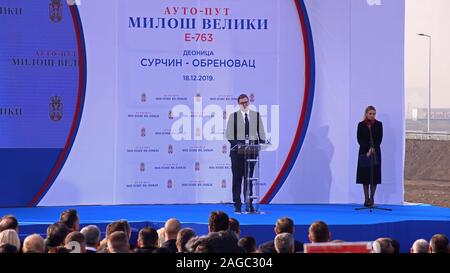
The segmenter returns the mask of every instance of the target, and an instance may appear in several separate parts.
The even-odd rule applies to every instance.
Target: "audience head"
[[[131,236],[131,228],[127,220],[119,220],[112,223],[107,226],[106,234],[106,238],[107,237],[111,234],[117,231],[121,231],[125,233],[128,237],[129,239]]]
[[[47,247],[52,247],[61,246],[64,242],[64,240],[68,233],[70,232],[68,227],[63,223],[59,222],[58,222],[51,225],[47,228],[47,237],[45,241]]]
[[[253,237],[249,236],[245,236],[247,237],[242,237],[238,242],[238,246],[242,248],[248,253],[255,253],[257,249],[256,242],[256,241]]]
[[[209,232],[213,232],[226,231],[229,229],[229,219],[228,215],[224,212],[220,211],[212,211],[210,215],[209,220],[208,228]]]
[[[213,232],[209,233],[208,237],[208,241],[209,251],[212,253],[242,253],[243,249],[238,246],[238,239],[235,233],[231,231],[227,230],[222,230],[218,232]]]
[[[178,252],[183,253],[189,252],[188,251],[188,249],[186,247],[187,242],[192,238],[196,236],[196,235],[193,229],[189,228],[184,228],[180,230],[177,236],[176,247],[177,245]]]
[[[22,248],[23,253],[44,253],[45,251],[44,239],[38,234],[33,234],[26,237],[23,243],[23,250]]]
[[[60,222],[64,223],[69,229],[71,231],[79,231],[80,227],[79,222],[79,217],[77,211],[74,209],[70,209],[65,211],[60,215]]]
[[[309,232],[308,236],[311,243],[322,243],[331,241],[331,234],[328,226],[325,222],[321,221],[317,221],[313,223],[312,223],[309,228]]]
[[[429,251],[429,243],[425,240],[423,239],[419,239],[414,242],[412,247],[410,251],[412,253],[428,253]]]
[[[277,253],[294,253],[295,251],[294,236],[290,233],[281,233],[276,236],[274,241],[275,249]]]
[[[12,215],[4,215],[0,220],[0,232],[1,232],[8,229],[12,229],[16,231],[18,234],[19,230],[19,224],[17,218]]]
[[[157,230],[158,236],[158,247],[161,247],[164,243],[166,241],[165,236],[165,229],[166,228],[162,227]]]
[[[166,241],[171,240],[176,240],[177,238],[178,232],[179,232],[181,228],[181,224],[180,223],[177,219],[173,218],[167,220],[165,224],[164,230],[165,236]]]
[[[140,230],[138,236],[137,244],[137,248],[154,248],[158,247],[158,234],[156,230],[156,229],[149,227],[145,227]]]
[[[288,233],[294,234],[294,224],[293,220],[287,217],[284,217],[277,220],[274,231],[275,231],[275,234]]]
[[[7,229],[1,232],[0,233],[0,245],[10,245],[16,247],[18,253],[19,249],[20,251],[20,246],[21,246],[19,237],[17,233],[14,229]]]
[[[432,253],[448,253],[449,251],[449,241],[447,237],[443,234],[436,234],[431,238],[429,246],[429,252]]]
[[[86,241],[85,237],[82,233],[77,231],[73,231],[66,236],[64,243],[66,248],[70,250],[73,253],[86,253]]]
[[[240,224],[238,220],[234,218],[229,218],[229,230],[235,232],[238,238],[240,237]]]
[[[101,237],[100,229],[95,225],[89,225],[83,228],[82,228],[80,232],[83,234],[86,240],[86,245],[89,247],[97,248],[100,243]]]
[[[394,252],[392,253],[399,254],[400,252],[400,245],[398,241],[394,239],[391,238],[391,243],[394,250]]]
[[[209,237],[207,236],[203,236],[196,239],[192,245],[192,251],[190,252],[197,253],[211,253],[213,252],[211,246],[210,247]]]
[[[116,231],[109,235],[107,240],[107,244],[108,252],[111,253],[129,253],[130,251],[129,238],[127,234],[125,232],[121,231]]]
[[[392,245],[392,239],[388,238],[378,238],[375,242],[374,248],[377,253],[394,253],[395,250],[393,246]]]

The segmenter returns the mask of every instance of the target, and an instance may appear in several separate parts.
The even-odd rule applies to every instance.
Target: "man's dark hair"
[[[18,253],[18,248],[17,250],[16,246],[9,244],[4,244],[0,245],[0,253]]]
[[[47,228],[47,235],[46,242],[48,247],[54,247],[59,246],[63,244],[66,237],[69,234],[70,230],[64,223],[58,222],[51,225]]]
[[[241,233],[240,232],[240,224],[238,220],[234,218],[229,218],[229,230],[233,231],[237,234]]]
[[[0,221],[0,232],[5,230],[10,229],[16,230],[17,229],[19,224],[16,217],[12,215],[6,215],[2,217]]]
[[[188,249],[186,247],[187,242],[192,238],[194,238],[196,235],[193,229],[189,228],[184,228],[180,230],[177,236],[177,242],[176,240],[177,247],[180,252],[184,253],[188,252]]]
[[[430,246],[434,254],[435,253],[448,253],[449,249],[449,241],[447,237],[443,234],[437,234],[433,236],[430,241]]]
[[[130,225],[129,225],[128,221],[124,220],[119,220],[112,223],[107,226],[106,234],[106,238],[107,237],[114,232],[118,231],[122,231],[127,235],[129,236],[131,231]]]
[[[394,253],[396,254],[400,253],[400,243],[396,240],[391,238],[391,245],[392,245],[394,249]]]
[[[249,100],[248,96],[245,94],[241,94],[238,98],[238,100],[237,98],[238,102],[242,99],[247,98],[247,100]]]
[[[192,246],[192,252],[195,253],[211,253],[213,252],[209,241],[209,237],[200,237]]]
[[[294,224],[293,220],[287,217],[283,217],[283,218],[278,219],[276,223],[276,233],[278,234],[285,233],[289,233],[293,234],[294,232]]]
[[[60,222],[64,223],[68,228],[74,230],[76,222],[80,219],[79,218],[77,212],[75,209],[71,209],[64,211],[60,216]]]
[[[324,222],[322,221],[318,221],[311,224],[311,225],[309,229],[309,233],[313,242],[318,243],[324,242],[328,242],[330,239],[330,234],[328,225]]]
[[[238,246],[242,248],[248,253],[254,253],[256,250],[256,242],[255,238],[250,236],[246,236],[246,237],[241,238],[238,243]]]
[[[382,253],[394,253],[395,250],[392,243],[392,239],[390,238],[377,238],[375,242],[379,244],[379,252]]]
[[[245,251],[238,246],[238,240],[235,233],[227,230],[222,230],[222,231],[210,233],[208,236],[208,248],[211,253],[242,253]]]
[[[138,235],[138,239],[142,244],[144,248],[147,247],[154,247],[158,245],[158,234],[156,229],[149,227],[145,227],[140,230]]]
[[[209,230],[210,232],[214,232],[225,231],[229,229],[229,219],[228,215],[224,212],[220,211],[214,211],[210,213],[209,222]]]

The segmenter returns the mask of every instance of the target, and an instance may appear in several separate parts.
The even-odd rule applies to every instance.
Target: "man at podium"
[[[238,144],[248,144],[251,142],[254,144],[265,143],[265,132],[260,113],[249,109],[249,99],[247,95],[243,94],[238,97],[239,110],[230,115],[227,123],[226,136],[231,145],[230,153],[233,179],[233,184],[232,189],[235,212],[241,212],[241,208],[242,204],[241,200],[242,184],[243,179],[246,180],[247,176],[245,165],[245,154],[239,153],[237,149],[232,149]],[[250,199],[250,205],[245,209],[249,212],[253,212],[254,209]],[[251,164],[249,177],[253,177],[254,164]],[[244,197],[247,192],[247,186],[244,182]],[[250,184],[249,194],[252,195],[252,184]]]

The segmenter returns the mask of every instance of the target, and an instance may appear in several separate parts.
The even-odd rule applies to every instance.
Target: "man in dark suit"
[[[243,154],[238,154],[237,150],[232,148],[238,144],[242,144],[249,140],[255,141],[259,143],[265,143],[265,132],[261,117],[259,113],[249,109],[249,99],[247,95],[243,94],[238,97],[238,102],[240,109],[239,111],[233,113],[229,116],[226,133],[226,136],[231,145],[230,153],[233,178],[233,184],[232,188],[233,194],[233,200],[235,208],[235,212],[241,212],[241,197],[242,179],[246,180],[247,176],[245,165],[245,159]],[[254,163],[250,164],[250,173],[248,177],[253,177]],[[245,209],[250,212],[255,211],[250,200],[250,206]],[[244,182],[244,197],[247,192],[247,186]],[[249,195],[252,195],[252,188],[250,183]]]
[[[276,236],[277,235],[287,233],[294,235],[294,232],[295,228],[293,220],[287,217],[284,217],[277,220],[274,230]],[[275,244],[274,240],[263,243],[259,248],[260,252],[265,253],[276,253]],[[303,243],[299,241],[295,240],[294,241],[294,252],[303,252]]]

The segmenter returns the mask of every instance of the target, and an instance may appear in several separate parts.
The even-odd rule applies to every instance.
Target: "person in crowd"
[[[208,234],[207,244],[209,253],[243,253],[246,251],[238,246],[238,239],[235,233],[231,231],[227,230],[222,230],[218,232],[212,232]]]
[[[388,238],[378,238],[375,242],[374,248],[376,253],[394,253],[395,250],[393,246],[392,245],[392,239]]]
[[[449,241],[445,234],[437,234],[433,236],[430,241],[429,250],[430,253],[448,253],[449,251]]]
[[[158,234],[156,230],[156,229],[150,227],[146,227],[144,228],[143,228],[139,231],[137,243],[137,248],[133,251],[136,253],[153,253],[158,247]]]
[[[77,231],[71,231],[66,237],[64,243],[66,248],[72,251],[70,252],[72,253],[86,253],[86,239],[85,237],[81,232]]]
[[[290,233],[281,233],[276,236],[274,241],[275,249],[277,253],[294,253],[295,251],[294,236]]]
[[[325,222],[321,221],[316,221],[310,225],[309,230],[308,237],[311,243],[321,243],[330,242],[331,240],[331,233],[328,226]]]
[[[96,253],[97,251],[98,245],[99,247],[101,237],[100,230],[96,225],[89,225],[83,228],[82,228],[80,232],[85,236],[86,242],[86,253]]]
[[[58,222],[51,225],[47,228],[47,236],[45,240],[44,239],[45,248],[45,252],[49,252],[50,249],[55,247],[62,246],[64,242],[65,238],[70,231],[68,227],[63,223],[59,222]]]
[[[410,253],[429,253],[429,245],[428,241],[427,241],[423,239],[417,239],[413,244],[413,245],[410,250]]]
[[[80,220],[77,211],[74,209],[70,209],[65,211],[60,215],[60,222],[63,223],[69,228],[70,232],[75,231],[79,231],[80,229]]]
[[[43,253],[45,252],[45,248],[44,239],[38,234],[34,234],[27,236],[24,241],[23,244],[22,252],[25,253]]]
[[[165,238],[165,229],[166,228],[162,227],[157,230],[158,236],[158,247],[161,247],[164,243],[166,241]]]
[[[282,233],[289,233],[293,235],[294,235],[295,230],[294,221],[291,219],[287,217],[283,217],[279,219],[278,219],[276,223],[274,228],[275,236]],[[259,251],[263,253],[276,253],[275,245],[273,240],[271,241],[266,242],[259,246]],[[303,252],[303,243],[299,241],[295,240],[294,242],[295,248],[295,252]]]
[[[244,237],[242,237],[238,242],[238,246],[242,248],[248,253],[256,253],[257,249],[256,245],[256,241],[254,237],[248,236]]]
[[[392,238],[391,239],[391,243],[394,249],[394,253],[397,254],[401,253],[400,252],[400,245],[398,241]]]
[[[196,235],[193,229],[189,228],[184,228],[180,230],[177,236],[176,244],[178,252],[180,253],[184,253],[188,252],[188,249],[186,247],[187,242],[192,238],[196,237]]]
[[[19,237],[17,233],[14,229],[7,229],[1,232],[0,233],[0,245],[10,245],[15,247],[18,253],[20,250],[21,245]]]
[[[164,229],[165,237],[166,241],[163,243],[161,247],[167,248],[172,251],[171,252],[175,253],[177,252],[176,239],[177,241],[178,232],[179,232],[181,228],[181,224],[180,223],[177,219],[173,218],[170,219],[165,222],[165,231]]]
[[[209,218],[208,225],[208,230],[210,233],[213,232],[225,231],[229,230],[229,219],[228,215],[224,212],[220,211],[212,211]]]
[[[108,253],[129,253],[130,251],[129,237],[128,236],[125,232],[121,231],[116,231],[114,232],[108,236],[107,243],[107,247]]]
[[[127,220],[119,220],[114,222],[107,225],[106,231],[106,235],[105,239],[101,241],[99,246],[98,251],[102,253],[107,252],[107,242],[109,235],[117,231],[121,231],[125,233],[128,237],[130,240],[131,236],[131,228]]]
[[[6,215],[2,217],[0,221],[0,232],[5,231],[3,230],[11,229],[15,230],[18,235],[19,233],[19,223],[16,217],[12,215]]]
[[[240,224],[238,220],[234,218],[229,218],[229,228],[232,232],[233,230],[239,239],[240,236]]]

